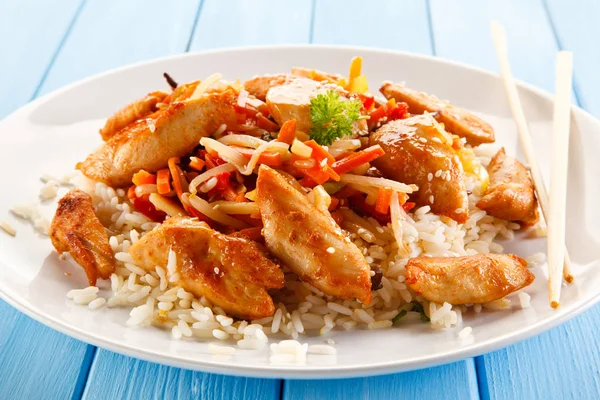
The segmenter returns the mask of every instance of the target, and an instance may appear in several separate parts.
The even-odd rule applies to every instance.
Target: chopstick
[[[533,145],[526,119],[520,100],[515,82],[510,67],[507,48],[506,33],[502,25],[495,21],[491,22],[491,31],[493,40],[496,50],[501,72],[511,111],[516,124],[521,145],[528,163],[534,186],[543,216],[548,225],[550,215],[548,194],[533,150]],[[564,257],[563,268],[555,268],[552,270],[562,270],[563,276],[566,281],[570,284],[574,279],[571,270],[571,264],[569,255],[563,241],[562,245]],[[555,287],[556,283],[551,283],[557,281],[562,281],[558,277],[554,278],[554,273],[549,268],[549,287]],[[550,294],[551,302],[556,300],[557,290],[550,289]],[[553,306],[559,306],[557,301]],[[560,294],[560,288],[557,293]],[[570,111],[570,107],[566,108]]]
[[[557,56],[556,71],[556,89],[553,117],[551,175],[548,224],[548,244],[549,288],[550,306],[556,309],[559,305],[563,270],[563,262],[566,251],[565,244],[566,197],[567,189],[568,155],[570,129],[570,101],[572,82],[572,52],[560,51]]]

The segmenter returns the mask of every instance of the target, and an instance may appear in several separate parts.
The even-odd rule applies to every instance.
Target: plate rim
[[[27,302],[14,298],[0,288],[0,297],[14,308],[37,321],[55,330],[85,343],[131,357],[165,365],[212,373],[239,376],[279,379],[327,379],[361,377],[401,372],[437,366],[470,358],[518,343],[549,330],[575,317],[600,301],[600,291],[586,300],[578,307],[564,305],[559,315],[547,318],[532,325],[526,325],[523,329],[478,342],[467,350],[457,347],[453,350],[403,361],[393,361],[359,366],[277,365],[232,365],[226,362],[215,360],[198,360],[191,362],[177,356],[156,353],[149,349],[138,349],[102,338],[91,332],[63,323],[51,315],[38,311]],[[45,94],[23,105],[0,120],[0,127],[8,120],[53,99],[77,87],[106,76],[158,63],[198,56],[209,56],[213,54],[265,51],[287,51],[295,49],[310,51],[314,49],[335,51],[339,50],[352,51],[356,53],[374,53],[386,56],[399,56],[448,65],[485,75],[492,78],[499,79],[498,73],[479,67],[441,57],[396,50],[359,46],[303,44],[280,44],[276,45],[240,46],[182,53],[142,61],[111,69],[76,81]],[[524,89],[552,103],[552,93],[517,79],[517,89]],[[576,104],[571,104],[571,111],[600,124],[600,120]]]

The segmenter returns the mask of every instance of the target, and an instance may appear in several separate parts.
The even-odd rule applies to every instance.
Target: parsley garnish
[[[362,103],[358,100],[350,100],[340,99],[339,93],[333,90],[328,90],[326,93],[317,95],[310,103],[310,111],[312,126],[308,135],[321,145],[329,145],[336,139],[352,134],[352,124],[359,119]]]
[[[425,322],[429,322],[430,318],[426,316],[424,309],[422,305],[416,301],[411,302],[412,306],[411,312],[418,312],[420,315],[421,320]],[[408,312],[404,309],[403,309],[392,319],[392,323],[395,324],[408,314]]]
[[[408,312],[404,309],[403,309],[392,319],[392,323],[394,324],[398,322],[400,320],[405,316],[406,316]]]

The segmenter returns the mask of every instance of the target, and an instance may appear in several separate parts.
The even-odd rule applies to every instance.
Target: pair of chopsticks
[[[566,282],[570,283],[575,279],[571,273],[571,263],[565,243],[566,194],[568,162],[568,152],[570,128],[570,100],[572,81],[572,52],[560,51],[557,56],[556,73],[556,90],[553,115],[551,175],[550,197],[547,191],[537,162],[533,150],[532,140],[514,79],[512,75],[508,58],[506,33],[502,25],[494,21],[491,24],[491,31],[509,103],[517,128],[521,144],[527,160],[540,206],[548,227],[548,277],[549,299],[551,308],[557,308],[560,303],[560,294],[563,277]]]

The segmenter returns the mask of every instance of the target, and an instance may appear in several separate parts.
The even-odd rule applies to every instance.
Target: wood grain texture
[[[361,399],[367,400],[390,399],[478,399],[477,380],[472,359],[465,361],[427,369],[397,374],[365,378],[329,380],[286,380],[284,386],[283,399],[290,400],[346,399],[344,400]]]
[[[90,373],[90,377],[83,398],[87,400],[116,399],[158,399],[162,400],[175,399],[179,400],[192,399],[217,399],[221,400],[254,399],[274,400],[279,398],[281,380],[276,380],[235,377],[197,372],[155,364],[131,358],[107,351],[99,351]]]
[[[200,0],[181,0],[168,3],[162,0],[88,0],[80,16],[75,23],[70,34],[40,90],[43,94],[72,82],[107,70],[132,63],[168,55],[185,52],[194,25]]]
[[[600,48],[597,44],[596,38],[600,35],[600,2],[589,0],[580,1],[575,3],[563,0],[547,0],[546,3],[550,18],[561,49],[573,51],[574,55],[574,84],[581,107],[600,118],[600,97],[597,89],[600,85],[600,75],[597,68],[600,63]]]
[[[432,44],[430,38],[427,4],[425,0],[415,0],[400,2],[392,0],[378,0],[372,1],[352,0],[348,1],[338,0],[316,1],[313,36],[313,42],[321,44],[350,45],[373,47],[428,54],[432,52]]]
[[[205,0],[200,15],[191,43],[190,50],[201,50],[226,47],[255,45],[276,44],[305,43],[309,40],[311,22],[312,0],[302,0],[294,1],[293,5],[288,2],[276,0],[255,0],[251,1],[229,0]]]
[[[599,354],[600,340],[596,334],[599,328],[600,307],[596,306],[570,322],[532,339],[477,358],[476,363],[481,397],[485,399],[538,399],[542,398],[571,399],[586,399],[597,398],[600,391],[600,359]],[[497,63],[489,31],[489,23],[491,19],[499,20],[507,29],[511,67],[517,77],[549,91],[554,91],[554,65],[558,44],[567,42],[558,28],[558,38],[554,36],[553,26],[541,1],[519,1],[515,0],[499,2],[453,1],[431,0],[434,38],[438,55],[470,63],[489,69],[497,70]],[[581,20],[589,20],[589,30],[600,15],[600,7],[572,7],[572,3],[552,1],[561,6],[554,9],[554,26],[558,27],[562,23],[565,34]],[[576,69],[575,78],[581,88],[590,78],[590,89],[597,77],[586,78],[592,71],[580,75]],[[580,40],[586,36],[581,27],[576,37],[571,31],[571,42],[588,43],[587,49],[594,45],[588,40]],[[585,57],[581,64],[590,63],[591,56],[580,47],[574,58]],[[460,12],[469,9],[468,18],[472,23],[456,24],[456,18],[465,18]],[[600,104],[600,98],[589,89],[587,93],[590,102]]]
[[[64,0],[57,4],[35,0],[24,0],[22,1],[0,1],[0,52],[2,61],[0,63],[0,92],[3,96],[0,106],[0,119],[20,106],[30,100],[34,95],[43,76],[79,8],[81,0]],[[53,18],[48,18],[48,14],[53,14]]]
[[[81,366],[88,364],[93,348],[59,333],[36,322],[0,300],[0,397],[4,399],[17,399],[26,398],[49,399],[78,397],[85,381]],[[0,27],[0,53],[2,57],[0,72],[4,79],[0,80],[0,92],[4,94],[0,107],[0,119],[33,97],[64,37],[80,9],[80,0],[70,0],[55,4],[27,0],[19,2],[0,2],[0,13],[2,20]],[[47,18],[52,11],[57,14],[53,18]]]

